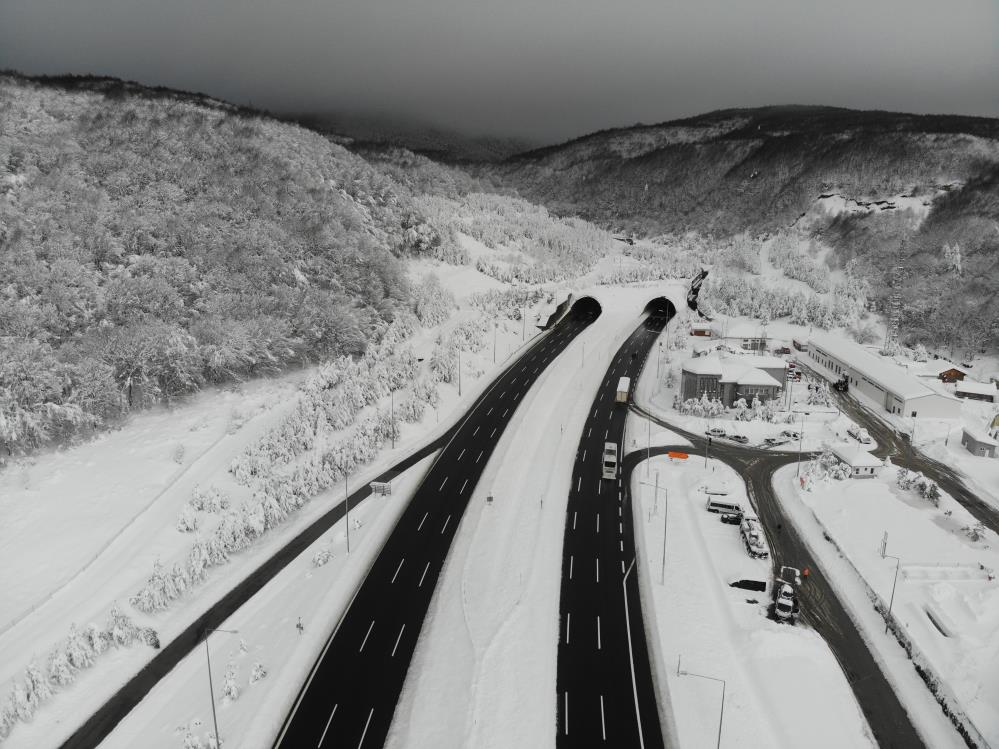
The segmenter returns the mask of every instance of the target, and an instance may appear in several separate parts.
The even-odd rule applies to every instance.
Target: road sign
[[[373,494],[387,495],[391,494],[391,482],[371,482],[370,487]]]
[[[689,457],[687,453],[671,451],[670,450],[667,454],[670,459],[679,459],[684,460]]]

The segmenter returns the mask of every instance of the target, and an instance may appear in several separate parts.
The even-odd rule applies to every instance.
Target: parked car
[[[792,349],[786,346],[781,346],[783,347],[778,347],[774,349],[774,353],[778,355],[788,355],[792,353]]]
[[[768,437],[764,439],[764,445],[771,447],[786,444],[789,440],[783,437]]]
[[[746,436],[739,434],[728,435],[729,439],[736,442],[740,444],[748,444],[749,440]]]
[[[740,531],[748,553],[755,558],[767,559],[769,556],[769,550],[765,538],[763,530],[757,518],[752,516],[744,516],[740,525]]]
[[[725,430],[719,427],[713,427],[705,431],[705,435],[709,437],[720,438],[727,436]]]
[[[774,605],[774,613],[776,618],[780,621],[786,621],[793,624],[795,611],[795,600],[793,588],[788,583],[782,582],[775,588]]]
[[[847,430],[848,434],[858,440],[862,444],[871,444],[873,440],[866,429],[856,424],[852,424]]]
[[[802,438],[799,432],[795,430],[783,430],[780,434],[790,440],[798,440]]]
[[[727,524],[738,525],[741,523],[743,516],[741,512],[737,513],[725,513],[720,516],[721,522]]]

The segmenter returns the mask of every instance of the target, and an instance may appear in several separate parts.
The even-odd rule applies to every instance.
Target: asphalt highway
[[[919,749],[925,745],[855,624],[786,515],[772,488],[773,473],[779,468],[797,461],[797,454],[771,452],[713,440],[708,455],[729,465],[742,476],[757,514],[765,530],[770,547],[774,574],[779,573],[782,565],[811,570],[798,591],[802,620],[811,625],[826,641],[840,665],[881,749]],[[692,460],[701,459],[706,445],[705,437],[679,428],[654,416],[653,421],[690,440],[694,446],[668,446],[651,448],[651,455],[660,455],[672,450],[687,452]],[[648,451],[642,450],[626,456],[626,464],[633,465],[644,459]],[[651,417],[645,410],[632,405],[635,412],[646,418]],[[809,689],[809,684],[793,684],[788,689]]]
[[[560,634],[557,659],[558,748],[599,746],[661,748],[664,744],[646,642],[636,569],[631,568],[635,554],[627,475],[619,473],[616,479],[602,479],[602,454],[605,442],[615,442],[622,454],[627,405],[614,403],[619,377],[630,377],[634,386],[652,346],[674,312],[672,306],[653,309],[615,354],[592,404],[577,451],[568,503],[563,549],[563,567],[560,598]]]
[[[444,447],[404,511],[339,623],[330,623],[331,634],[274,746],[284,749],[379,747],[384,744],[431,599],[461,519],[486,463],[524,395],[538,376],[599,314],[599,305],[591,298],[578,301],[566,317],[521,356],[495,383],[471,410]]]

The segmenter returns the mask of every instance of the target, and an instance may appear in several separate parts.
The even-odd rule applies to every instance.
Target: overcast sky
[[[608,126],[655,122],[726,107],[789,103],[809,103],[906,111],[999,116],[999,0],[507,0],[0,0],[0,66],[30,73],[90,72],[199,91],[276,110],[346,110],[394,113],[470,132],[526,136],[539,141],[559,140]]]

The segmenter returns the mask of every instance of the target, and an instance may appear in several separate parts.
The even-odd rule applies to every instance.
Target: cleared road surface
[[[595,746],[661,748],[664,744],[646,642],[637,572],[632,566],[635,554],[627,477],[620,474],[614,479],[602,479],[602,452],[606,441],[615,443],[623,455],[624,427],[628,412],[627,405],[614,403],[620,377],[630,377],[635,384],[652,346],[674,312],[672,305],[662,300],[616,352],[588,413],[574,466],[565,527],[560,606],[561,624],[557,664],[558,748]]]
[[[520,357],[473,407],[434,463],[393,530],[340,622],[333,631],[274,746],[286,749],[337,747],[379,747],[384,744],[431,599],[460,521],[487,461],[527,390],[563,349],[599,315],[600,307],[592,298],[578,300],[566,318]]]

